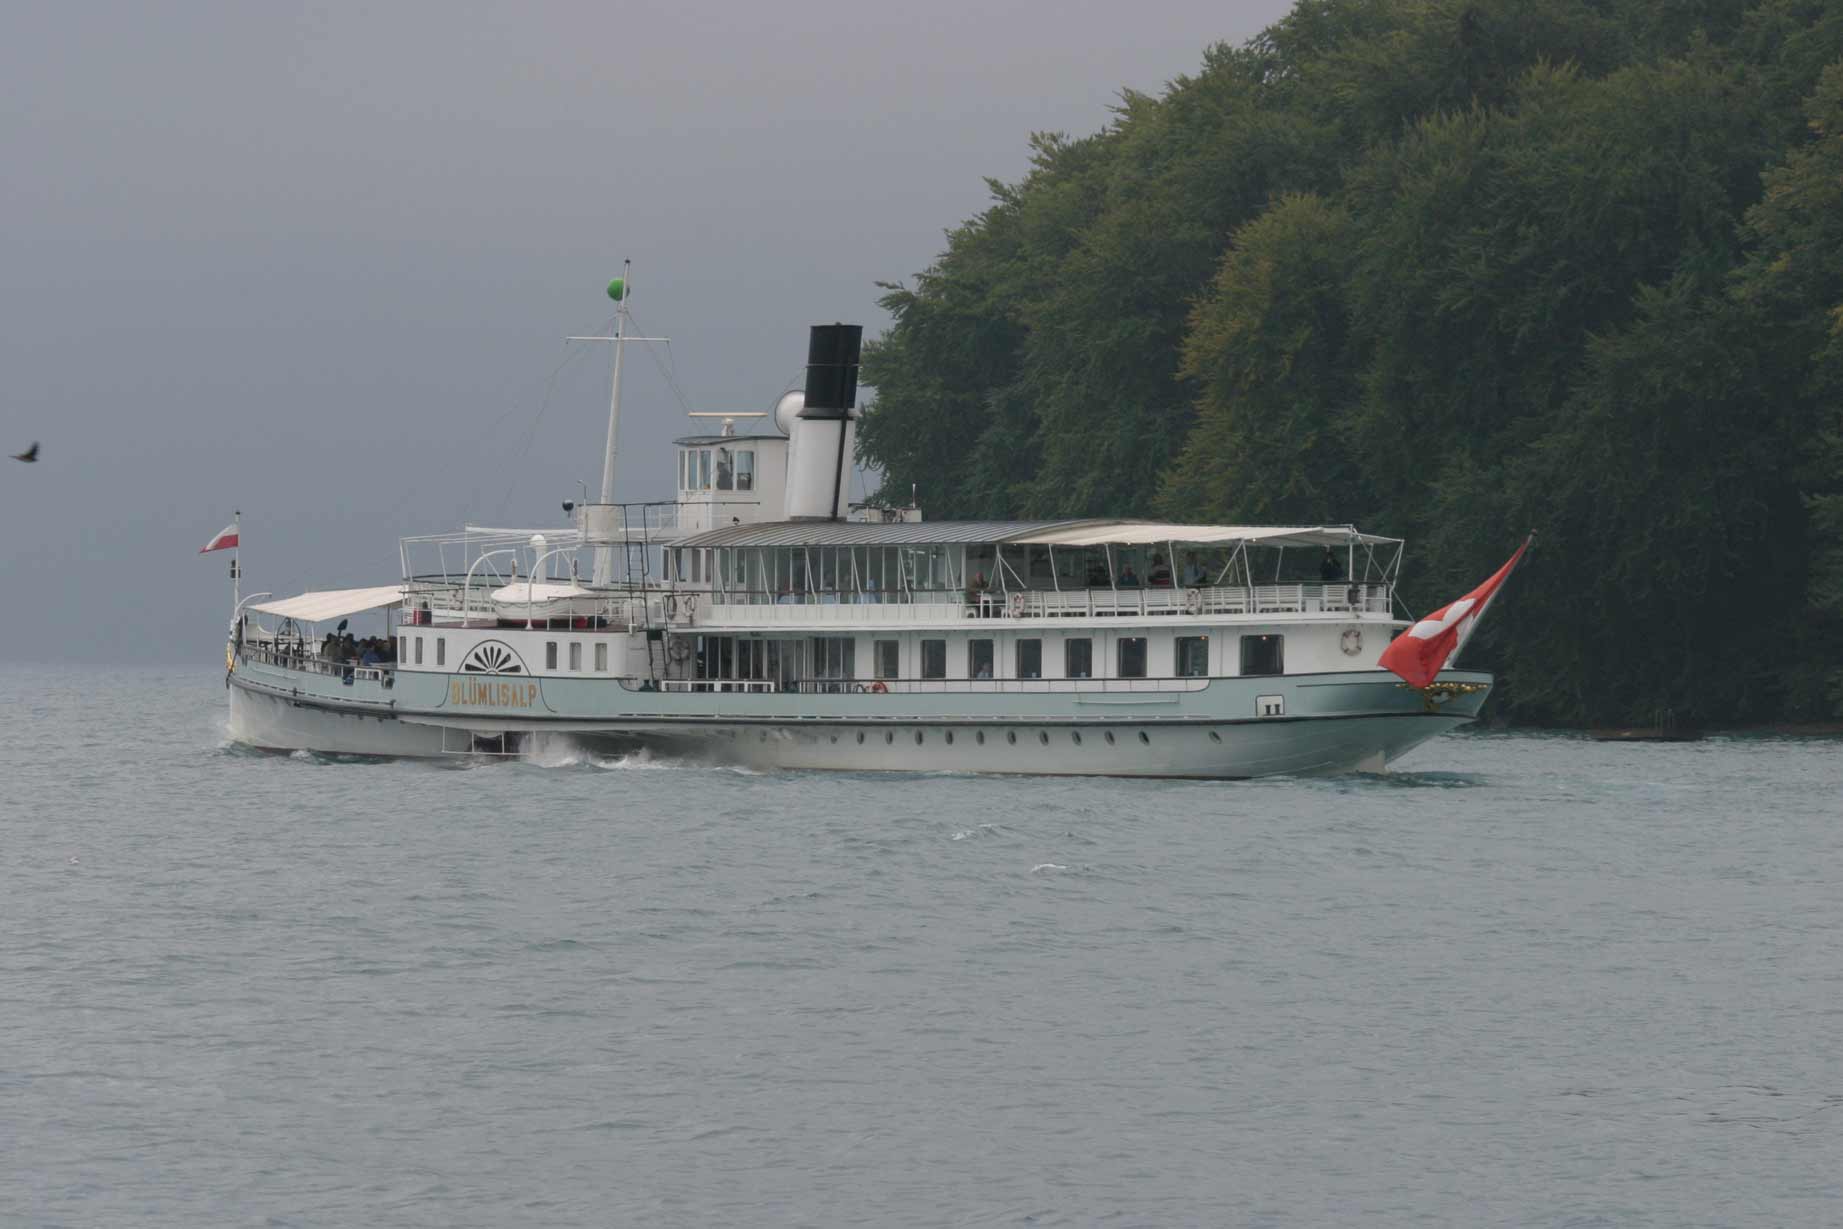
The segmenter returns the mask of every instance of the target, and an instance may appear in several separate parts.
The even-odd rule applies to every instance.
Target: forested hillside
[[[930,517],[1144,514],[1186,521],[1345,523],[1410,540],[1402,595],[1418,614],[1481,581],[1533,527],[1542,536],[1468,657],[1500,672],[1499,712],[1539,723],[1647,722],[1666,707],[1682,719],[1721,724],[1843,715],[1843,0],[1307,0],[1246,47],[1217,46],[1159,97],[1125,94],[1112,125],[1090,137],[1034,136],[1032,171],[1018,184],[991,183],[992,207],[953,230],[937,264],[886,295],[894,326],[866,350],[864,372],[877,398],[859,433],[861,454],[904,499],[914,482]]]

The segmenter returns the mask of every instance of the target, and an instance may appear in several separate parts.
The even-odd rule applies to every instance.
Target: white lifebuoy
[[[1026,598],[1024,592],[1013,592],[1008,599],[1008,605],[1011,618],[1022,618],[1025,612]]]
[[[1347,628],[1340,637],[1340,649],[1345,656],[1356,656],[1362,651],[1363,639],[1361,630],[1356,628]]]
[[[1193,616],[1200,615],[1203,609],[1203,596],[1199,588],[1192,587],[1186,590],[1184,598],[1184,609],[1186,613]]]
[[[677,618],[677,598],[675,594],[667,594],[664,599],[663,607],[666,619],[671,620]]]
[[[887,694],[888,689],[885,683],[881,680],[877,680],[870,685],[869,691],[874,694]]]
[[[691,645],[686,639],[675,637],[668,642],[668,655],[671,660],[681,662],[687,659],[691,654]]]

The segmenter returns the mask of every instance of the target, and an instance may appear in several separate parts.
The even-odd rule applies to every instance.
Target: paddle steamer
[[[613,343],[614,377],[599,501],[563,504],[569,523],[544,529],[483,527],[401,540],[399,580],[376,587],[237,600],[227,652],[231,735],[254,746],[395,757],[521,751],[545,734],[771,768],[1253,778],[1267,774],[1379,770],[1414,746],[1477,716],[1491,676],[1448,668],[1432,688],[1409,688],[1376,658],[1407,621],[1395,606],[1403,543],[1346,525],[1270,526],[1181,524],[1119,519],[926,522],[916,506],[851,505],[860,329],[842,324],[812,329],[805,390],[783,395],[771,413],[725,415],[675,442],[676,499],[620,503],[613,488],[623,350],[632,343],[626,278],[609,287],[618,305],[614,336],[578,339]],[[383,610],[391,650],[355,661],[322,634],[334,621]]]

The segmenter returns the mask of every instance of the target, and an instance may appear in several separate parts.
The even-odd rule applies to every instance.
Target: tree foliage
[[[1501,705],[1520,720],[1573,723],[1648,719],[1661,709],[1712,722],[1843,715],[1843,336],[1843,0],[1306,0],[1244,48],[1216,47],[1159,97],[1125,94],[1109,127],[1082,140],[1037,136],[1031,172],[1017,184],[993,184],[992,208],[950,233],[946,252],[910,286],[886,287],[894,325],[867,350],[865,378],[878,389],[860,449],[904,498],[913,482],[935,516],[1157,514],[1187,520],[1355,523],[1411,539],[1404,596],[1414,610],[1441,603],[1492,570],[1530,527],[1544,532],[1513,593],[1495,607],[1477,654],[1502,670]]]

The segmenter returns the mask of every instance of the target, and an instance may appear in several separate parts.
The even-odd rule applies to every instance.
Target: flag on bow
[[[239,533],[237,524],[233,522],[213,537],[198,553],[206,553],[218,550],[238,547],[239,541]]]
[[[1379,665],[1397,674],[1411,686],[1419,688],[1428,686],[1448,660],[1466,641],[1498,590],[1521,559],[1533,539],[1533,533],[1498,571],[1469,593],[1427,616],[1396,637],[1379,657]]]

